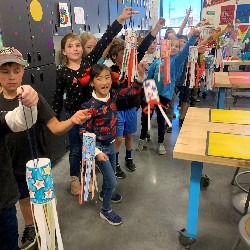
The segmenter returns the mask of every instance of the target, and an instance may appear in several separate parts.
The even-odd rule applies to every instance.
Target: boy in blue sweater
[[[175,86],[176,81],[180,76],[183,71],[184,66],[185,62],[188,57],[189,53],[189,47],[195,45],[199,36],[200,30],[195,29],[189,34],[191,35],[188,41],[180,52],[180,46],[178,38],[174,37],[171,40],[170,76],[171,82],[164,86],[163,81],[163,73],[161,73],[159,82],[158,77],[159,67],[163,64],[163,60],[161,63],[160,59],[156,59],[151,65],[148,71],[148,79],[153,79],[155,80],[158,91],[161,104],[166,107],[169,103],[173,97]],[[166,129],[166,125],[165,120],[157,106],[157,112],[158,134],[158,146],[157,153],[160,155],[167,153],[163,144],[165,131]],[[140,140],[139,144],[145,141],[148,128],[146,128],[141,131]]]

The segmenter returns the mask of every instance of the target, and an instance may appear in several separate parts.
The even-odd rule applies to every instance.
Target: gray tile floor
[[[124,222],[121,226],[116,227],[110,225],[99,217],[101,203],[98,199],[98,193],[93,199],[79,206],[77,198],[69,193],[69,176],[68,153],[53,167],[55,190],[58,202],[58,215],[65,250],[76,250],[80,249],[93,250],[177,250],[185,249],[178,242],[178,231],[186,226],[188,194],[189,188],[190,162],[173,159],[172,153],[179,130],[177,118],[173,123],[173,134],[166,134],[164,145],[167,149],[167,154],[163,156],[156,155],[157,139],[157,128],[156,123],[154,119],[151,134],[152,140],[147,144],[147,148],[141,152],[135,152],[134,157],[137,169],[133,174],[124,169],[124,144],[120,153],[120,163],[127,175],[126,179],[118,181],[117,191],[123,196],[122,204],[112,205],[113,209],[123,218]],[[242,215],[234,209],[233,200],[240,192],[238,188],[230,184],[235,169],[231,167],[205,164],[203,173],[208,174],[213,181],[207,190],[201,192],[200,201],[198,236],[197,242],[190,248],[196,250],[226,250],[231,248],[236,238],[238,223]],[[214,94],[210,94],[206,100],[201,100],[197,107],[214,107]],[[20,235],[23,229],[23,221],[18,210]],[[134,145],[138,141],[140,129],[134,136]],[[249,249],[241,244],[237,250]],[[101,184],[101,174],[98,173],[99,188]],[[138,113],[138,125],[141,117]]]

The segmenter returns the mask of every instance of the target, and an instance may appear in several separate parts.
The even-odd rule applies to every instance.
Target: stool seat
[[[232,249],[232,250],[236,250],[241,241],[243,241],[249,248],[250,246],[250,214],[246,214],[246,215],[242,217],[239,223],[238,228],[239,231],[238,236],[236,240]]]

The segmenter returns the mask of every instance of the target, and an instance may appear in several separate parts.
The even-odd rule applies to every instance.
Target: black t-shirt
[[[22,132],[10,133],[5,136],[5,142],[10,155],[14,174],[24,175],[26,170],[26,163],[33,158],[32,156],[28,138],[27,131]],[[39,95],[39,99],[37,107],[38,113],[37,121],[33,128],[29,129],[29,132],[32,143],[33,152],[35,153],[35,139],[37,145],[38,153],[38,157],[49,157],[49,154],[45,137],[45,127],[47,123],[51,118],[55,117],[55,113],[49,105],[43,96]],[[19,105],[18,98],[10,99],[4,99],[2,92],[0,95],[0,111],[11,111],[15,109]],[[34,130],[35,132],[35,138],[34,135]],[[36,155],[33,156],[36,158]]]

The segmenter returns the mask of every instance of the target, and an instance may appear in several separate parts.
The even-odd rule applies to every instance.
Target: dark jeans
[[[79,134],[79,125],[74,125],[70,131],[68,132],[69,142],[70,147],[69,150],[70,150],[69,154],[70,172],[70,176],[79,176],[80,174],[80,170],[82,155],[82,141]],[[68,119],[76,112],[66,112],[66,119]]]
[[[103,176],[102,194],[103,196],[103,209],[107,210],[110,209],[111,198],[114,191],[116,187],[117,183],[115,174],[116,170],[116,154],[114,142],[110,144],[105,145],[105,144],[98,142],[97,141],[96,146],[96,147],[108,156],[109,160],[105,161],[97,161],[98,168],[99,168]]]
[[[166,123],[165,119],[161,113],[157,105],[156,108],[157,115],[158,133],[158,143],[163,143],[164,139],[165,132],[166,128]],[[145,107],[142,107],[141,122],[141,126],[142,124],[140,139],[145,139],[148,129],[148,115],[143,112],[143,108]],[[160,98],[160,102],[163,106],[167,106],[170,101],[170,100],[161,96],[159,96]],[[163,109],[165,112],[166,114],[166,110],[164,107]],[[142,106],[146,105],[147,107],[147,103],[145,103]],[[172,120],[172,117],[169,117],[170,120]]]
[[[15,206],[10,207],[12,208],[6,209],[0,213],[0,249],[3,250],[15,250],[19,249],[18,244],[18,227],[16,214],[16,210]]]

